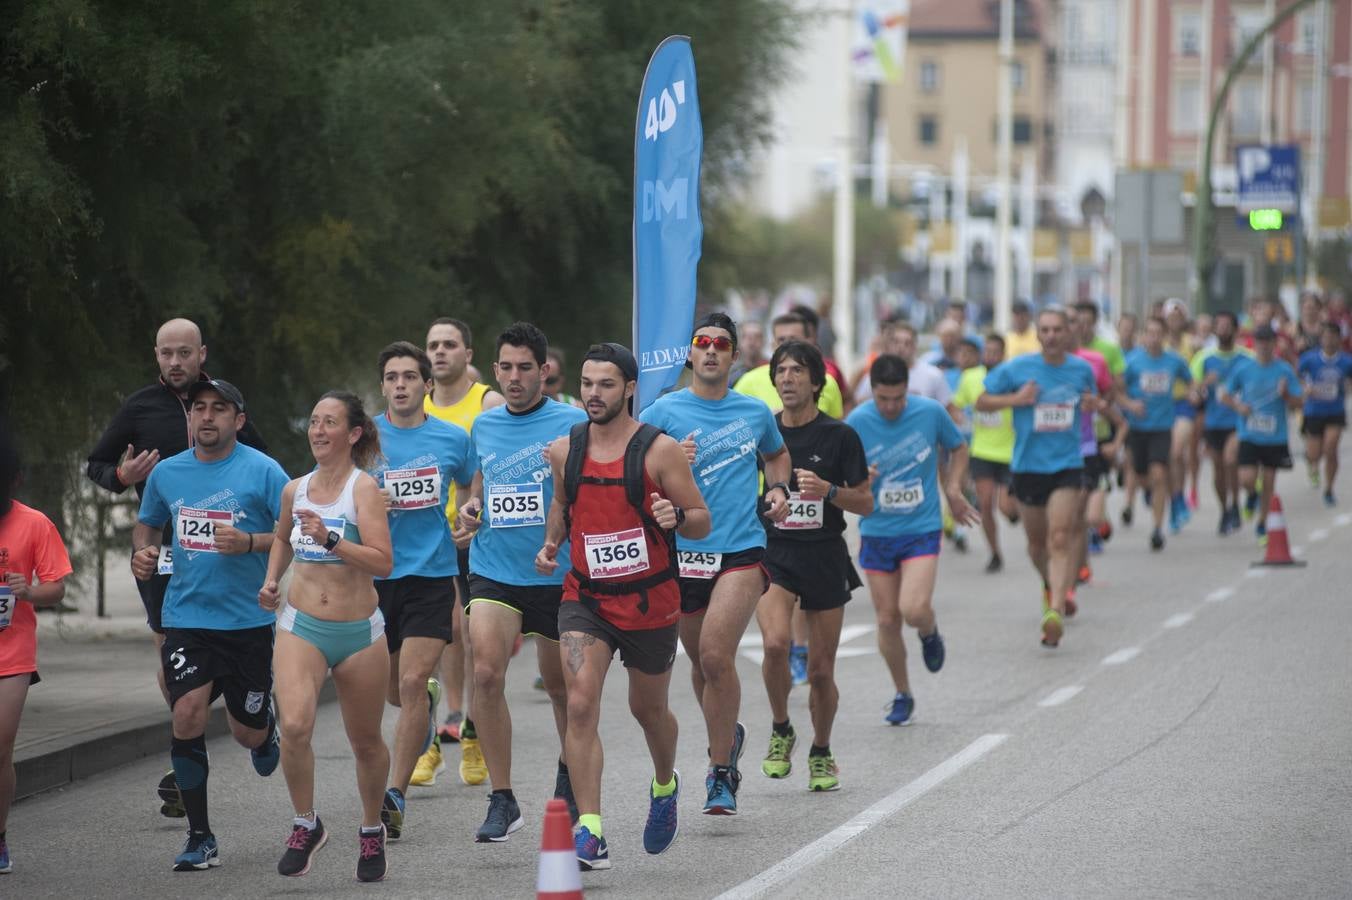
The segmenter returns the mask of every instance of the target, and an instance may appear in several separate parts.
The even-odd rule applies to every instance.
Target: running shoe
[[[1245,499],[1243,511],[1243,518],[1247,520],[1252,519],[1259,507],[1260,499],[1259,495],[1256,491],[1248,494]]]
[[[1075,616],[1078,610],[1074,588],[1067,591],[1065,602],[1065,618],[1070,618]]]
[[[1123,525],[1127,527],[1131,527],[1133,520],[1133,509],[1129,506],[1125,506],[1121,512],[1121,520]]]
[[[157,788],[157,792],[162,802],[160,812],[162,816],[173,818],[182,818],[186,816],[186,811],[183,805],[180,791],[172,769],[162,777]]]
[[[1162,550],[1165,544],[1165,540],[1163,534],[1158,528],[1152,531],[1150,539],[1150,548],[1153,552]]]
[[[817,792],[832,791],[839,789],[838,767],[832,755],[819,756],[809,755],[808,759],[809,775],[809,791]]]
[[[780,734],[772,729],[766,758],[762,762],[762,773],[768,777],[777,779],[786,777],[790,774],[792,767],[791,755],[796,745],[796,733],[791,725],[787,734]]]
[[[1336,498],[1334,493],[1330,490],[1324,492],[1323,497],[1323,502],[1326,508],[1334,508],[1336,505]]]
[[[363,882],[375,882],[383,880],[387,871],[385,848],[387,828],[382,825],[379,831],[373,834],[367,832],[363,829],[359,829],[359,855],[356,870],[356,880]]]
[[[437,776],[445,769],[445,762],[439,744],[435,742],[418,758],[409,783],[416,786],[431,786],[435,784]]]
[[[485,762],[478,739],[465,737],[462,732],[460,744],[462,755],[459,771],[462,782],[467,785],[477,785],[483,783],[486,779],[488,774]]]
[[[556,782],[553,796],[564,800],[567,806],[572,824],[577,825],[579,813],[571,783],[570,775],[566,766],[561,766],[556,775]]]
[[[706,777],[707,797],[703,812],[707,815],[737,815],[736,790],[735,782],[739,780],[736,770],[721,766],[713,766]]]
[[[327,842],[328,835],[320,819],[316,816],[313,828],[308,828],[298,822],[293,825],[292,833],[286,844],[287,848],[278,864],[278,873],[284,876],[293,877],[303,876],[310,871],[313,857]]]
[[[931,673],[936,673],[942,669],[945,659],[945,647],[943,639],[936,627],[935,631],[928,635],[920,635],[923,659],[926,667]]]
[[[1113,529],[1109,520],[1106,518],[1097,526],[1097,532],[1100,539],[1106,543],[1111,539],[1113,533]]]
[[[791,644],[789,662],[792,684],[796,686],[806,684],[808,677],[807,672],[808,650],[806,645],[796,644]]]
[[[913,696],[906,692],[897,692],[890,703],[883,707],[889,711],[884,720],[890,725],[899,726],[911,724],[914,707]]]
[[[964,554],[968,552],[968,541],[964,530],[960,528],[954,528],[953,541],[956,552]]]
[[[1225,536],[1229,534],[1230,530],[1230,509],[1224,509],[1220,518],[1217,532],[1219,536]]]
[[[1199,499],[1197,486],[1193,485],[1190,490],[1187,499],[1188,510],[1196,510],[1199,505]]]
[[[585,871],[603,870],[611,868],[607,847],[604,838],[592,835],[588,827],[584,826],[575,833],[575,848],[576,856],[580,870]]]
[[[1000,572],[1003,567],[1003,560],[999,554],[993,554],[987,564],[984,571],[988,574],[995,574]]]
[[[534,690],[545,691],[546,689],[543,676],[537,675],[534,680],[533,685]]]
[[[495,843],[507,841],[510,835],[525,825],[518,803],[504,794],[495,792],[489,795],[489,809],[484,823],[477,831],[475,841],[481,843]]]
[[[406,805],[406,797],[397,789],[392,787],[387,789],[382,805],[381,820],[386,830],[385,835],[390,840],[398,840],[402,835]]]
[[[428,705],[428,716],[427,735],[421,753],[426,753],[435,743],[438,730],[436,720],[436,714],[442,694],[441,686],[438,680],[434,678],[429,678],[427,683]]]
[[[1255,534],[1261,542],[1266,542],[1267,532],[1266,534],[1265,522],[1259,521],[1255,527]]]
[[[674,772],[675,790],[670,796],[656,797],[650,781],[650,808],[643,835],[644,848],[647,853],[655,855],[662,853],[671,845],[678,833],[678,803],[680,791],[680,779],[679,772]]]
[[[739,763],[745,749],[746,729],[742,722],[736,722],[733,741],[731,747],[729,768],[733,774],[732,790],[735,793],[740,782],[740,777]]]
[[[1178,516],[1180,527],[1186,526],[1191,519],[1192,515],[1191,509],[1188,504],[1185,497],[1181,494],[1177,494],[1176,497],[1178,508]]]
[[[1053,648],[1057,647],[1064,631],[1064,627],[1061,615],[1053,609],[1049,609],[1042,617],[1041,628],[1041,642],[1044,647]]]
[[[270,776],[276,769],[280,760],[280,734],[274,714],[269,711],[269,725],[271,732],[271,738],[258,747],[250,750],[253,766],[258,774],[265,777]]]
[[[173,871],[183,872],[207,869],[221,864],[217,842],[213,834],[197,835],[190,832],[185,842],[183,849],[176,857],[173,866]]]
[[[1311,489],[1317,489],[1320,485],[1320,475],[1317,465],[1307,461],[1307,475]]]
[[[0,874],[8,874],[12,872],[13,868],[6,840],[0,837]]]
[[[1088,535],[1087,546],[1088,552],[1092,555],[1101,555],[1104,549],[1102,539],[1096,530],[1090,529]]]
[[[460,730],[464,717],[462,711],[456,711],[448,714],[438,731],[439,736],[443,742],[460,743]]]
[[[1087,565],[1082,565],[1077,572],[1077,585],[1084,585],[1089,583],[1092,578],[1092,571],[1091,567]]]

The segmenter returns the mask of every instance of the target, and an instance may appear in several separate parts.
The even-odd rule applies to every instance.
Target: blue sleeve
[[[655,402],[645,409],[641,411],[638,417],[639,421],[646,424],[651,424],[666,432],[667,430],[663,419],[658,412],[657,403]],[[676,440],[680,440],[679,436]]]
[[[477,468],[477,457],[473,452],[473,446],[469,436],[460,428],[455,441],[461,456],[461,464],[459,468],[453,475],[458,484],[468,485],[472,481]]]
[[[289,479],[287,475],[280,465],[273,460],[269,459],[268,475],[267,479],[268,485],[268,508],[275,523],[280,517],[282,496]]]
[[[773,414],[767,405],[761,402],[759,412],[761,420],[761,436],[757,447],[763,455],[770,456],[778,453],[784,446],[783,438]]]
[[[1008,374],[1013,362],[1008,362],[988,372],[983,382],[986,392],[998,395],[1012,392],[1015,388],[1011,384]]]
[[[147,480],[138,515],[138,521],[150,527],[161,528],[169,518],[169,511],[159,490],[158,483],[160,479],[161,469],[157,466],[151,473]]]
[[[1180,356],[1176,356],[1176,362],[1179,378],[1185,384],[1191,384],[1193,380],[1190,368],[1185,360]]]
[[[1294,397],[1302,397],[1304,393],[1302,381],[1288,363],[1283,362],[1283,366],[1289,374],[1288,381],[1288,390]]]
[[[938,424],[938,431],[939,441],[942,446],[951,450],[966,444],[966,440],[949,415],[943,409],[939,409],[934,411]]]
[[[1352,378],[1352,355],[1346,354],[1342,354],[1341,358],[1341,367],[1344,378]]]
[[[1224,390],[1229,394],[1238,396],[1242,393],[1242,377],[1243,367],[1237,364],[1231,371],[1228,377],[1223,384]]]

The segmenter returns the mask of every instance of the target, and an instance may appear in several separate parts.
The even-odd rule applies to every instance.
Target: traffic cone
[[[1303,566],[1307,563],[1292,558],[1289,546],[1287,529],[1279,496],[1274,493],[1265,522],[1265,530],[1267,541],[1265,557],[1262,561],[1252,563],[1251,566]]]
[[[549,800],[546,808],[537,881],[537,900],[583,900],[580,872],[567,804],[562,798],[554,798]]]

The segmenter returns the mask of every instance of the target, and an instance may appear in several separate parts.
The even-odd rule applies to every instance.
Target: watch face
[[[325,544],[326,548],[331,549],[340,541],[341,536],[338,532],[330,530]]]

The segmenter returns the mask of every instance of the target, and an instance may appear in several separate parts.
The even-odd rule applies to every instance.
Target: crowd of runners
[[[422,342],[396,341],[383,349],[370,370],[384,409],[372,416],[359,394],[334,390],[317,399],[307,423],[313,468],[290,480],[250,423],[252,405],[232,383],[208,376],[201,331],[184,318],[166,322],[155,337],[159,379],[128,397],[89,456],[88,477],[114,493],[134,488],[140,500],[130,559],[161,661],[157,676],[171,715],[170,767],[155,789],[162,816],[186,819],[187,839],[172,861],[175,871],[208,870],[223,858],[209,818],[208,707],[223,695],[232,735],[264,778],[281,768],[295,816],[279,839],[280,875],[304,876],[330,835],[316,808],[335,785],[316,786],[312,739],[321,689],[331,676],[356,767],[358,880],[384,878],[387,846],[419,823],[416,788],[435,784],[457,744],[461,781],[491,786],[476,842],[506,842],[525,820],[512,784],[513,720],[504,680],[526,637],[534,637],[538,687],[548,695],[559,742],[554,794],[567,802],[582,870],[611,866],[602,817],[601,695],[616,652],[628,682],[628,705],[652,756],[643,849],[659,855],[676,839],[683,777],[675,770],[678,724],[668,702],[678,645],[685,651],[708,746],[702,813],[736,815],[749,732],[742,722],[738,646],[754,616],[764,642],[763,679],[772,715],[761,774],[789,778],[799,738],[787,702],[796,683],[810,692],[806,788],[832,792],[841,782],[830,742],[840,698],[833,675],[847,601],[867,584],[889,688],[880,688],[886,723],[906,726],[916,715],[904,631],[912,629],[926,670],[942,670],[946,653],[933,599],[943,543],[965,553],[978,529],[989,548],[986,573],[1014,572],[999,539],[998,516],[1024,528],[1029,561],[1029,638],[1056,649],[1092,575],[1091,561],[1114,532],[1104,498],[1115,486],[1125,491],[1120,523],[1132,526],[1140,493],[1150,549],[1160,552],[1197,509],[1202,456],[1209,458],[1223,537],[1252,526],[1259,540],[1280,471],[1292,468],[1287,415],[1297,412],[1308,478],[1332,507],[1351,362],[1352,317],[1339,301],[1306,296],[1292,324],[1275,302],[1193,319],[1178,300],[1117,321],[1114,341],[1093,302],[1034,312],[1018,303],[1009,333],[976,335],[957,306],[936,326],[937,347],[922,357],[916,331],[903,321],[885,322],[863,367],[846,374],[818,346],[820,323],[812,309],[794,308],[763,327],[715,312],[694,323],[684,386],[635,411],[637,362],[626,346],[597,342],[583,355],[575,381],[538,327],[516,322],[489,346],[495,391],[478,376],[470,325],[454,318],[433,321]],[[4,828],[14,791],[13,744],[29,685],[37,682],[35,607],[59,604],[71,566],[62,538],[45,515],[14,500],[21,460],[6,440],[0,463],[0,874],[12,867]],[[858,553],[846,543],[847,512],[858,518]],[[382,729],[387,704],[398,708],[391,746]]]

